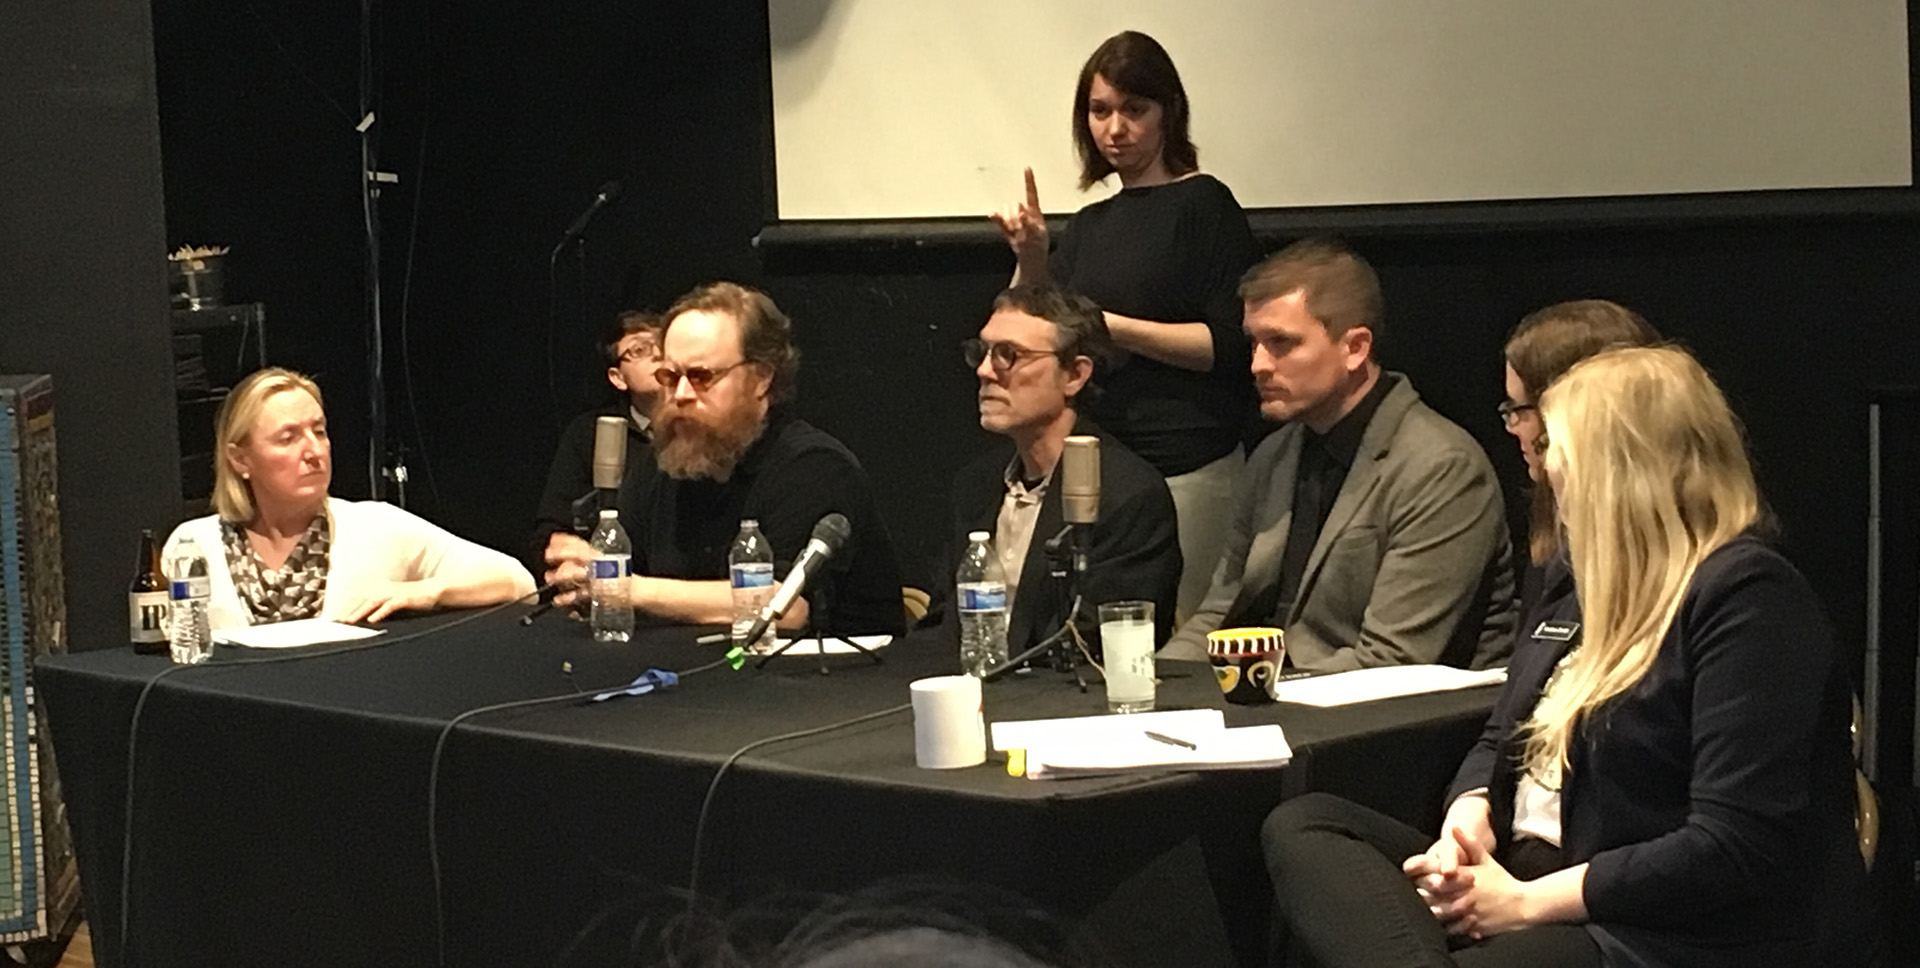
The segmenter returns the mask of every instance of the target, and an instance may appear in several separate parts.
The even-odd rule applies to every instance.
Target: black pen
[[[1193,743],[1188,741],[1153,731],[1144,731],[1147,737],[1158,742],[1191,750],[1197,750],[1197,746]]]

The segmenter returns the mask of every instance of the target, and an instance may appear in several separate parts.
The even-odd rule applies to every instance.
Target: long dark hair
[[[1092,80],[1097,74],[1123,93],[1153,101],[1161,107],[1162,158],[1170,174],[1176,177],[1198,170],[1197,149],[1190,138],[1189,102],[1179,74],[1166,50],[1152,37],[1136,31],[1124,31],[1107,39],[1092,53],[1081,71],[1073,105],[1073,135],[1081,166],[1080,186],[1083,191],[1115,170],[1099,149],[1087,125],[1088,104]]]
[[[1507,340],[1503,353],[1506,362],[1516,373],[1529,398],[1525,403],[1536,404],[1549,385],[1578,363],[1608,349],[1658,344],[1660,336],[1638,313],[1616,303],[1598,298],[1557,303],[1523,317]],[[1560,542],[1552,489],[1536,481],[1532,486],[1528,544],[1530,560],[1539,565],[1553,556]],[[1524,441],[1522,447],[1537,447],[1541,441]]]

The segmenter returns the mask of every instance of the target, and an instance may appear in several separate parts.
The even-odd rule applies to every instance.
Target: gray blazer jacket
[[[1439,663],[1480,668],[1500,664],[1511,649],[1516,610],[1509,537],[1500,485],[1482,447],[1467,433],[1423,404],[1403,375],[1378,407],[1304,570],[1299,597],[1286,616],[1276,616],[1292,665],[1310,671],[1336,671],[1396,664]],[[1304,432],[1297,423],[1277,429],[1252,453],[1236,495],[1233,525],[1204,602],[1162,650],[1163,657],[1196,659],[1205,657],[1206,634],[1218,627],[1245,584],[1277,581],[1290,526],[1291,506]]]

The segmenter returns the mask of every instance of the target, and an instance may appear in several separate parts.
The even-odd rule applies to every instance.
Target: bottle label
[[[1001,582],[964,583],[958,586],[959,596],[959,608],[963,611],[979,611],[1002,610],[1007,609],[1007,598],[1005,585]]]
[[[190,598],[207,598],[210,594],[210,579],[204,575],[195,577],[174,579],[170,583],[171,600],[178,601]]]
[[[132,643],[155,643],[167,641],[170,621],[170,603],[169,593],[165,591],[129,592],[129,619]]]
[[[619,555],[617,556],[598,556],[590,561],[590,578],[594,580],[604,580],[624,578],[630,574],[630,563],[631,559],[629,555]]]
[[[772,563],[762,562],[733,564],[730,569],[731,585],[734,589],[747,589],[770,588],[774,583],[774,568]]]

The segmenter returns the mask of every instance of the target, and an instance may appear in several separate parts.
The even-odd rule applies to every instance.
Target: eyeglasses
[[[1538,406],[1531,404],[1517,403],[1509,400],[1501,403],[1497,409],[1503,424],[1508,427],[1516,426],[1524,414],[1538,411]]]
[[[991,358],[994,370],[999,373],[1010,371],[1022,359],[1030,357],[1053,356],[1055,351],[1026,349],[1010,342],[998,342],[989,344],[977,338],[965,340],[961,345],[963,358],[969,367],[977,368],[983,360]]]
[[[683,378],[696,393],[703,393],[730,371],[750,362],[744,359],[723,367],[713,368],[696,366],[683,369],[665,366],[656,369],[653,374],[655,380],[663,390],[670,391],[676,390]]]
[[[622,364],[642,359],[650,359],[658,356],[659,352],[658,347],[651,343],[642,343],[631,346],[618,354],[617,361]]]

